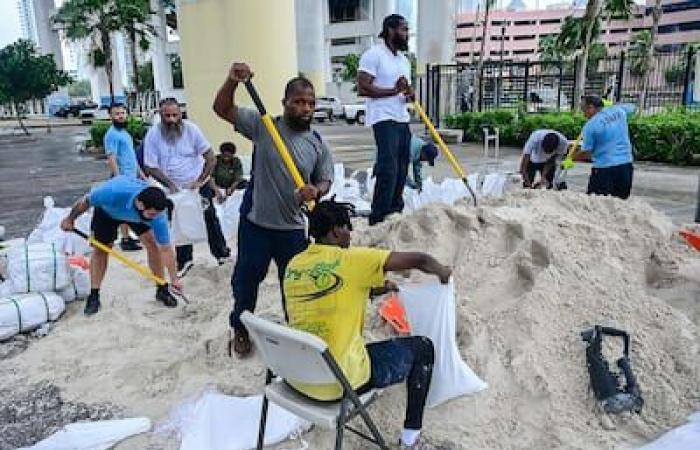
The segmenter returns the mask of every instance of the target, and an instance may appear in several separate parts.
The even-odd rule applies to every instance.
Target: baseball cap
[[[423,146],[421,151],[426,160],[430,166],[435,166],[435,160],[438,156],[439,153],[437,147],[432,143],[428,143]]]

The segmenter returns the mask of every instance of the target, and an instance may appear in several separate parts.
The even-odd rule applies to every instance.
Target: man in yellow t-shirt
[[[408,393],[407,409],[401,441],[404,448],[417,448],[425,402],[430,384],[434,359],[433,343],[426,337],[414,337],[398,338],[366,345],[362,336],[366,306],[370,296],[396,289],[396,285],[385,280],[385,272],[415,269],[438,276],[442,283],[447,283],[452,271],[427,254],[415,252],[392,252],[387,250],[368,248],[349,248],[351,231],[350,212],[353,206],[331,200],[319,203],[309,216],[309,233],[315,241],[307,249],[294,257],[287,266],[283,286],[290,326],[320,336],[328,345],[331,353],[354,389],[360,393],[406,381]],[[322,385],[307,385],[287,380],[298,391],[315,400],[335,400],[343,397],[340,384]]]

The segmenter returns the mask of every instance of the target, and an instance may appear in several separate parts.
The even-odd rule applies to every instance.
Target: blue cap
[[[421,159],[428,162],[429,166],[435,166],[435,160],[438,156],[439,152],[437,147],[432,143],[428,143],[422,147],[421,154]]]

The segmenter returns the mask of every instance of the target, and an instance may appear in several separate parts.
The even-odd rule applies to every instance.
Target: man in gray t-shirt
[[[534,180],[538,172],[540,173],[540,183],[549,189],[552,187],[554,177],[558,163],[566,156],[568,147],[568,141],[564,135],[554,130],[546,129],[540,129],[532,132],[525,145],[523,151],[520,168],[520,172],[523,178],[523,187],[528,188],[535,186]]]
[[[302,209],[304,202],[318,199],[329,191],[333,173],[333,164],[330,152],[318,134],[310,128],[315,106],[315,95],[313,86],[306,78],[298,77],[287,82],[283,99],[284,114],[274,122],[306,184],[298,190],[257,111],[237,106],[233,100],[237,86],[252,76],[250,69],[245,63],[234,63],[214,102],[213,109],[219,117],[233,125],[235,130],[253,142],[254,146],[251,181],[244,195],[238,232],[238,255],[232,279],[234,307],[229,320],[235,334],[229,345],[241,357],[251,352],[251,345],[248,334],[239,317],[245,311],[254,311],[259,285],[265,277],[271,260],[275,260],[281,285],[287,264],[291,258],[306,248],[305,220]]]

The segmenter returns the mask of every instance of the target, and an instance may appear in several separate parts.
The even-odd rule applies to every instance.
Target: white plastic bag
[[[343,200],[345,194],[344,189],[345,171],[343,163],[335,163],[334,166],[334,179],[329,191],[323,199],[330,199],[334,194],[338,200]]]
[[[51,292],[37,292],[37,293],[14,295],[0,299],[0,341],[8,339],[19,333],[32,330],[49,321],[55,321],[62,315],[65,310],[65,304],[63,299],[55,293]]]
[[[60,225],[61,220],[67,216],[71,208],[58,208],[54,206],[54,200],[50,197],[44,197],[44,203],[45,209],[40,222],[27,239],[27,243],[53,243],[61,252],[69,254],[80,254],[84,255],[91,252],[91,248],[86,240],[74,233],[68,233],[61,230]],[[89,235],[90,226],[92,215],[92,209],[78,218],[75,223],[75,227]]]
[[[8,279],[12,281],[16,293],[23,293],[45,291],[55,292],[67,286],[71,280],[70,269],[66,255],[53,244],[32,244],[28,244],[11,248],[8,254]]]
[[[149,418],[136,418],[77,423],[66,425],[62,429],[31,447],[26,447],[16,450],[106,450],[112,448],[121,441],[131,436],[148,431],[152,427]]]
[[[174,205],[171,223],[171,239],[174,244],[179,245],[190,244],[207,240],[207,232],[203,214],[202,199],[198,192],[193,190],[182,190],[169,196]]]
[[[240,216],[240,208],[244,194],[244,190],[235,190],[232,195],[227,198],[223,204],[219,204],[215,202],[215,208],[224,238],[229,239],[237,232]]]
[[[1,283],[0,284],[0,298],[6,297],[15,293],[13,285],[11,280],[7,280]]]
[[[484,197],[502,198],[504,194],[506,179],[506,175],[502,173],[491,173],[485,176],[481,192]]]
[[[195,400],[187,402],[180,406],[172,413],[168,423],[158,431],[167,432],[176,429],[181,437],[180,450],[248,450],[256,447],[262,399],[261,395],[246,397],[236,397],[224,395],[217,392],[208,391]],[[282,441],[293,435],[310,428],[310,424],[271,402],[269,406],[265,437],[265,445],[271,445]]]
[[[89,271],[79,267],[71,267],[72,276],[71,277],[71,281],[68,286],[56,292],[64,299],[65,302],[70,302],[79,299],[84,299],[90,294],[91,284]]]
[[[700,411],[689,416],[687,423],[671,430],[660,437],[651,443],[637,449],[638,450],[696,450],[700,449]]]
[[[426,404],[431,408],[458,396],[478,392],[487,388],[487,384],[476,375],[461,358],[456,342],[455,323],[455,294],[454,285],[452,281],[445,285],[435,282],[420,284],[409,284],[400,286],[399,297],[405,308],[412,335],[419,336],[426,336],[432,340],[435,351],[435,362],[431,384]]]

